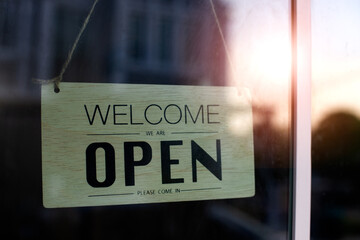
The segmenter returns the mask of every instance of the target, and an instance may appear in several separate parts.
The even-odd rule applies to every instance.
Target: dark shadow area
[[[344,112],[335,112],[324,118],[313,132],[312,145],[312,216],[311,221],[312,233],[313,239],[360,239],[360,192],[359,194],[360,180],[359,170],[360,168],[360,120],[350,113]]]

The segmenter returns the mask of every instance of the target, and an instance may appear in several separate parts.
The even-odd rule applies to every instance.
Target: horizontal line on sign
[[[128,195],[132,195],[135,193],[121,193],[119,194],[109,194],[95,195],[90,195],[87,197],[98,197],[113,196],[121,196]]]
[[[173,132],[170,134],[205,134],[214,133],[218,133],[218,131],[202,131],[200,132]]]
[[[218,187],[214,188],[207,188],[193,189],[183,189],[185,190],[182,189],[181,191],[195,191],[210,190],[217,190],[221,189],[221,187]]]
[[[140,135],[140,133],[101,133],[99,134],[87,134],[85,135],[92,136],[103,136],[116,135],[120,135],[124,136],[129,135]]]

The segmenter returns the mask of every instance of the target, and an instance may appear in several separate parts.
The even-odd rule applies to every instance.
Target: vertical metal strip
[[[293,157],[293,199],[292,227],[291,234],[293,240],[305,240],[310,239],[311,200],[311,0],[291,0],[292,62],[292,133],[293,147],[292,151]]]
[[[295,184],[296,148],[296,124],[297,94],[296,96],[297,90],[297,45],[296,6],[296,0],[290,0],[289,2],[290,6],[289,10],[290,14],[290,21],[291,55],[291,73],[290,106],[290,134],[289,132],[290,149],[289,180],[289,196],[288,233],[287,239],[294,240],[295,218],[295,203],[296,189]]]

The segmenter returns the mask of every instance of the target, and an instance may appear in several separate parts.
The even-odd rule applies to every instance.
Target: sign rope
[[[221,37],[224,48],[226,55],[227,58],[230,65],[231,70],[233,75],[233,78],[236,79],[237,73],[236,75],[236,70],[231,57],[230,52],[227,45],[224,34],[222,30],[222,28],[217,14],[213,0],[209,0],[211,5],[212,10],[217,26],[219,33]]]
[[[79,32],[71,49],[68,54],[68,55],[63,65],[59,75],[54,78],[46,80],[40,79],[35,79],[32,81],[42,84],[54,83],[54,89],[55,93],[56,93],[60,92],[60,88],[59,85],[63,78],[63,76],[69,65],[72,59],[74,53],[78,45],[80,39],[83,33],[87,26],[96,6],[99,0],[94,0],[94,2],[82,26]]]
[[[54,83],[54,92],[56,93],[60,92],[60,88],[59,86],[63,78],[63,76],[67,69],[72,59],[74,53],[78,45],[80,39],[87,26],[92,15],[99,0],[94,0],[93,4],[80,30],[76,38],[72,47],[69,52],[67,57],[62,67],[59,75],[51,79],[43,80],[45,79],[33,79],[34,82],[42,84]],[[236,79],[237,74],[227,45],[224,34],[222,30],[220,22],[214,5],[213,0],[209,0],[211,5],[212,10],[223,44],[226,54],[229,63],[231,68],[234,79]]]

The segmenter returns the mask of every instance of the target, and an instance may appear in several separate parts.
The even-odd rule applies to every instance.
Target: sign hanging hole
[[[59,87],[57,86],[54,87],[54,92],[57,93],[61,92],[60,91]]]

